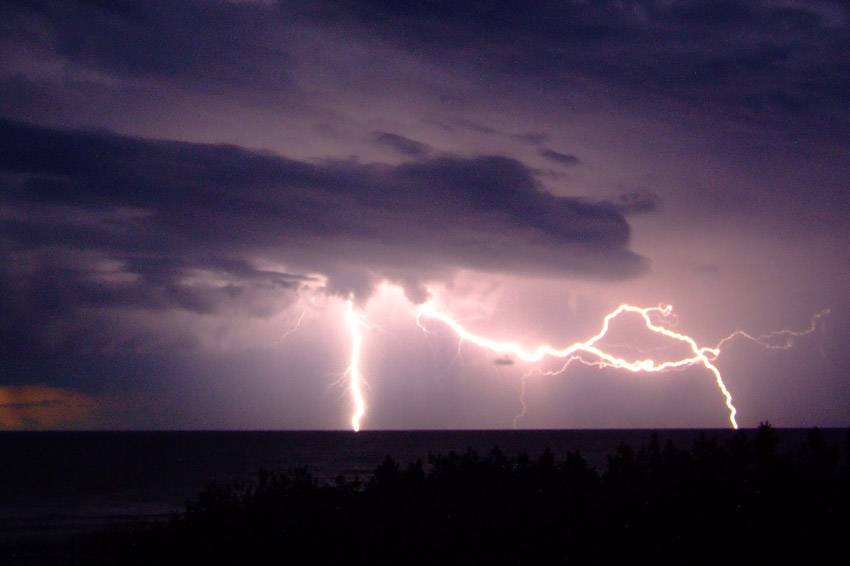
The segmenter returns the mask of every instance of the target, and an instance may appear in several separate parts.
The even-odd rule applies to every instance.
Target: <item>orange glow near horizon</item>
[[[66,388],[36,385],[26,386],[0,386],[0,430],[52,429],[81,424],[101,406],[101,400],[93,396]]]

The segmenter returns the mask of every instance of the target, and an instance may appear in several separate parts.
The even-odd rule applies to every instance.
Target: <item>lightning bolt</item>
[[[801,331],[783,330],[756,337],[743,331],[736,331],[724,338],[714,347],[699,346],[693,338],[670,329],[652,321],[651,314],[663,319],[669,317],[674,309],[671,305],[646,308],[623,304],[604,317],[601,330],[588,340],[575,343],[564,348],[556,348],[545,343],[532,349],[526,349],[518,343],[494,340],[471,332],[449,315],[437,309],[432,302],[420,306],[416,314],[418,326],[425,328],[422,319],[432,319],[445,324],[463,341],[469,342],[503,356],[508,355],[530,363],[537,363],[548,357],[566,360],[560,370],[549,372],[539,372],[549,375],[561,374],[573,361],[598,367],[610,367],[635,372],[648,372],[653,373],[700,365],[710,371],[725,401],[729,414],[729,422],[734,429],[739,428],[736,418],[737,410],[733,403],[733,398],[724,381],[720,371],[714,363],[721,351],[721,347],[736,338],[744,338],[771,349],[786,349],[790,347],[794,338],[814,332],[821,317],[830,313],[827,309],[813,316],[810,327]],[[657,361],[653,359],[629,360],[615,356],[596,345],[607,334],[612,320],[625,313],[631,313],[639,316],[648,330],[687,346],[691,355],[678,359]],[[524,410],[514,419],[514,427],[519,418],[525,415],[525,374],[522,379],[523,388],[520,400]]]
[[[828,308],[812,316],[809,328],[800,331],[784,330],[774,331],[757,337],[749,334],[741,330],[738,330],[721,340],[715,348],[718,350],[724,345],[735,338],[740,337],[759,344],[764,347],[770,349],[778,349],[782,350],[790,348],[793,344],[793,339],[799,337],[815,332],[820,321],[824,317],[828,316],[831,312]]]
[[[729,418],[732,427],[737,429],[738,425],[735,417],[737,410],[734,405],[731,394],[727,388],[718,369],[711,361],[720,353],[717,349],[701,347],[690,337],[673,331],[652,322],[649,313],[656,313],[662,316],[670,316],[673,306],[643,308],[625,304],[620,305],[617,309],[605,316],[600,332],[585,342],[577,342],[564,348],[556,348],[544,343],[531,350],[527,350],[517,343],[498,341],[470,332],[448,315],[436,309],[432,303],[427,303],[419,307],[417,315],[418,320],[423,317],[440,321],[446,325],[461,339],[502,355],[510,355],[530,363],[538,363],[546,356],[567,360],[561,371],[575,361],[601,367],[611,367],[634,372],[657,372],[700,364],[713,373],[717,384],[724,397],[730,413]],[[629,361],[615,356],[597,347],[596,343],[606,335],[612,320],[626,312],[636,314],[642,318],[648,330],[688,345],[693,356],[675,360],[657,362],[651,358],[633,361]]]
[[[623,303],[604,317],[600,332],[588,339],[560,349],[545,343],[529,349],[515,342],[501,341],[474,333],[430,301],[417,307],[415,316],[416,323],[425,333],[432,333],[424,321],[431,320],[445,324],[458,338],[460,344],[467,342],[502,356],[534,364],[549,358],[565,360],[559,370],[545,372],[539,368],[523,374],[520,401],[523,411],[513,419],[514,428],[526,412],[525,394],[526,378],[535,372],[545,375],[557,375],[562,373],[574,362],[601,368],[615,368],[637,373],[656,373],[700,365],[712,374],[729,412],[729,421],[733,429],[739,428],[736,418],[737,411],[731,395],[715,362],[724,346],[739,337],[770,349],[786,349],[791,347],[794,339],[814,332],[822,318],[831,312],[825,310],[813,316],[809,327],[802,330],[779,330],[757,337],[739,329],[723,338],[714,347],[700,346],[693,338],[661,324],[672,315],[673,306],[639,307]],[[612,321],[624,314],[638,315],[646,329],[687,347],[687,354],[677,359],[656,360],[651,358],[630,360],[613,355],[598,345],[608,332]],[[350,362],[342,377],[347,377],[354,408],[351,424],[355,432],[359,430],[367,408],[361,388],[364,379],[359,367],[363,340],[362,328],[368,326],[361,315],[355,313],[353,302],[349,299],[346,322],[352,341]]]
[[[519,399],[521,406],[521,412],[514,417],[512,421],[512,425],[513,429],[517,429],[519,419],[525,416],[527,409],[525,398],[526,392],[526,380],[530,374],[526,373],[521,376],[521,390],[520,394]]]
[[[362,381],[362,375],[359,368],[361,349],[363,340],[362,329],[364,322],[355,312],[352,299],[347,301],[346,324],[352,339],[351,355],[349,364],[343,375],[348,378],[349,388],[354,406],[354,413],[351,418],[352,429],[357,433],[360,429],[360,422],[366,411],[366,406],[361,387]]]
[[[303,310],[292,328],[285,332],[279,339],[270,343],[265,347],[270,347],[284,342],[286,338],[298,330],[306,314],[306,310],[307,309]]]

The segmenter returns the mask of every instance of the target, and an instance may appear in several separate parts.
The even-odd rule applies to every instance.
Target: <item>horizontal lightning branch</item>
[[[673,314],[671,305],[646,308],[623,304],[604,317],[600,331],[587,340],[574,343],[564,348],[557,348],[547,344],[528,349],[516,342],[495,340],[472,332],[455,319],[430,302],[419,306],[416,313],[417,324],[426,332],[425,320],[441,322],[455,333],[461,342],[468,342],[497,354],[534,364],[549,358],[564,360],[561,368],[555,371],[535,370],[542,374],[555,375],[564,372],[571,363],[576,362],[602,368],[615,368],[637,373],[641,372],[654,373],[695,366],[702,366],[713,374],[716,384],[722,395],[729,413],[729,422],[734,429],[739,428],[736,418],[737,410],[720,371],[714,364],[721,352],[721,348],[737,338],[742,338],[772,349],[786,349],[791,347],[794,338],[815,332],[821,318],[829,314],[827,309],[813,316],[810,327],[801,331],[781,330],[757,337],[740,330],[725,337],[714,347],[701,346],[691,337],[668,328],[652,319],[663,320]],[[616,356],[598,345],[608,332],[612,321],[625,313],[637,315],[649,331],[686,346],[688,354],[676,359],[656,359],[650,358],[631,360]],[[349,365],[345,372],[354,407],[351,423],[354,430],[359,431],[366,407],[362,391],[362,375],[359,368],[361,347],[363,341],[362,328],[367,326],[362,316],[355,313],[353,303],[349,300],[346,321],[352,340],[352,351]],[[518,418],[525,414],[525,382],[528,373],[523,375],[521,402],[524,411],[514,419],[514,427]]]
[[[504,356],[511,356],[529,363],[537,363],[548,357],[566,360],[559,371],[544,373],[555,374],[563,372],[574,361],[598,367],[610,367],[635,372],[659,372],[691,366],[701,365],[712,373],[729,411],[729,422],[733,428],[738,429],[736,417],[737,410],[733,403],[732,396],[724,382],[721,373],[714,363],[724,345],[736,338],[744,338],[768,348],[785,349],[791,347],[793,338],[814,332],[821,317],[830,313],[826,310],[813,316],[810,327],[801,331],[781,330],[757,337],[739,330],[722,339],[715,347],[700,347],[694,339],[653,322],[651,314],[661,318],[668,317],[672,312],[672,305],[644,308],[623,304],[604,317],[601,330],[588,340],[575,343],[564,348],[556,348],[547,344],[543,344],[529,350],[514,342],[497,341],[471,332],[446,313],[439,310],[430,302],[418,308],[417,322],[424,330],[423,319],[431,319],[441,322],[447,326],[462,340]],[[646,328],[652,332],[686,345],[691,355],[677,359],[656,360],[651,358],[636,360],[627,360],[609,353],[596,344],[608,333],[610,323],[623,313],[632,313],[641,317]],[[525,413],[525,404],[522,398],[523,412],[520,416]]]

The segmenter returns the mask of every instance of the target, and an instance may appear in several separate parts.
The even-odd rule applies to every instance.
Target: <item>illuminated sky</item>
[[[739,328],[757,336],[778,329],[806,329],[816,313],[831,309],[815,330],[782,352],[735,341],[717,359],[744,426],[849,426],[850,416],[850,171],[850,7],[838,2],[518,2],[507,7],[488,2],[91,1],[0,2],[0,428],[348,429],[352,407],[344,376],[351,352],[346,300],[351,296],[364,321],[361,360],[368,409],[363,428],[509,428],[520,411],[521,378],[532,366],[462,343],[444,325],[417,326],[416,305],[431,297],[476,333],[533,347],[543,342],[562,347],[597,334],[605,315],[624,302],[646,307],[674,304],[674,328],[708,347]],[[635,374],[578,366],[558,376],[528,376],[520,428],[728,427],[728,412],[709,372],[699,367],[661,374]],[[621,352],[676,354],[629,319],[620,321],[606,345]]]

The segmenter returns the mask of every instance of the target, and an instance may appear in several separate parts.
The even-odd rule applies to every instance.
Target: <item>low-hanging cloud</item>
[[[551,161],[561,165],[570,166],[578,165],[581,161],[579,158],[571,154],[567,154],[544,148],[539,151],[539,154],[543,157]]]
[[[432,150],[428,145],[394,133],[379,131],[373,133],[372,139],[375,143],[383,146],[391,148],[404,155],[411,157],[421,157],[426,155]]]
[[[274,302],[262,299],[312,283],[313,274],[326,277],[329,289],[344,296],[368,297],[376,283],[386,279],[403,284],[412,300],[424,300],[423,284],[463,269],[531,275],[560,275],[616,279],[635,276],[644,268],[645,260],[628,249],[629,227],[617,206],[556,196],[545,191],[531,169],[518,160],[495,156],[466,157],[447,155],[393,166],[344,161],[312,163],[226,145],[211,145],[132,138],[115,134],[59,130],[8,121],[0,122],[0,171],[4,186],[0,202],[0,244],[4,249],[0,286],[23,302],[36,288],[53,312],[69,312],[78,307],[178,309],[215,314],[237,309],[269,317]]]

